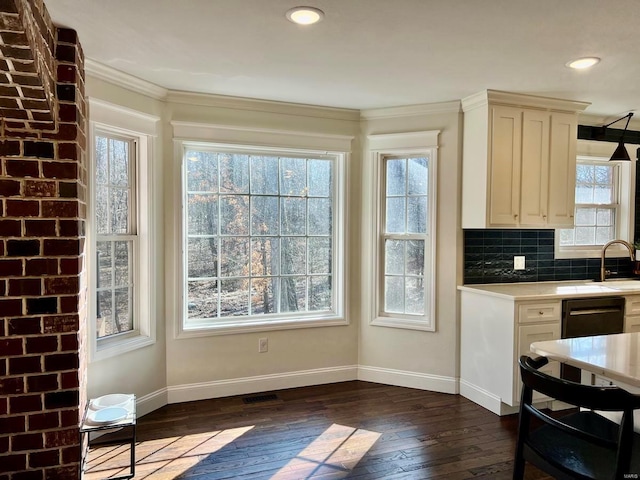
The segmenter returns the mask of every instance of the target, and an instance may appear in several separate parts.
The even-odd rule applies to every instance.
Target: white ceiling
[[[640,0],[44,0],[55,24],[76,29],[87,58],[169,89],[358,109],[376,108],[457,100],[486,88],[592,102],[586,112],[613,119],[640,108]],[[299,4],[317,7],[325,11],[325,19],[317,25],[304,27],[289,23],[283,14],[290,8]],[[589,71],[570,71],[564,63],[581,56],[601,56],[601,63]]]

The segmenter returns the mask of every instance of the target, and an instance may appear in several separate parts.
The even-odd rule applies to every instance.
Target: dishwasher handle
[[[622,311],[622,308],[612,308],[593,309],[575,310],[569,310],[569,316],[592,315],[602,314],[609,313],[618,313]]]

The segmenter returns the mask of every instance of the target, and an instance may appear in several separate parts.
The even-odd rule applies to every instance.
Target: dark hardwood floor
[[[367,479],[482,479],[489,480],[510,479],[517,426],[517,415],[499,417],[458,395],[451,395],[358,381],[269,392],[276,396],[253,403],[244,403],[257,394],[169,405],[139,419],[136,456],[136,479],[166,480],[171,479],[207,480],[214,479],[332,479],[340,478]],[[128,460],[128,449],[111,446],[91,449],[86,479],[106,478],[123,474]],[[536,480],[550,478],[531,466],[527,466],[525,479]]]

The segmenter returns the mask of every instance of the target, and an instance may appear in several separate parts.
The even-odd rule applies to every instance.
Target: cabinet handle
[[[539,315],[544,315],[544,312],[543,311],[539,311]]]
[[[514,219],[517,219],[518,218],[518,214],[514,214]]]

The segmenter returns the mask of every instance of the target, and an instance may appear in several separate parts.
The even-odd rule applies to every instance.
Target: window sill
[[[281,330],[321,327],[340,326],[345,326],[350,323],[345,317],[329,317],[327,318],[302,320],[298,319],[292,320],[266,321],[254,321],[241,324],[237,322],[231,322],[211,324],[206,324],[189,328],[181,327],[177,333],[175,339],[199,338],[203,336],[211,336],[235,334]]]
[[[433,324],[428,322],[425,320],[416,320],[394,317],[384,317],[380,316],[373,319],[369,324],[373,326],[377,326],[424,331],[435,331]]]
[[[120,338],[107,338],[98,340],[95,352],[91,360],[94,361],[98,361],[103,360],[152,345],[155,343],[155,339],[145,335],[137,334],[131,334]]]

